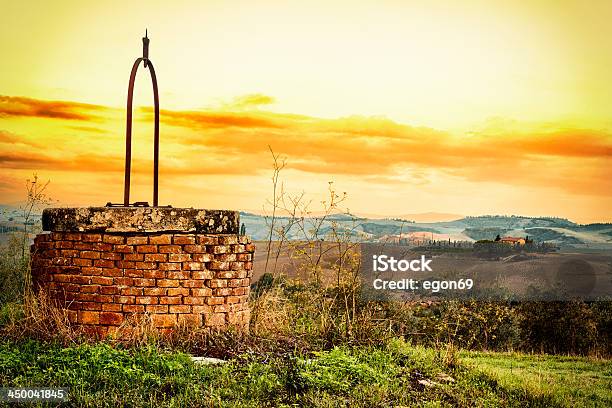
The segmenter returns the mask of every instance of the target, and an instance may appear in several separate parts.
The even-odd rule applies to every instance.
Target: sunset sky
[[[268,146],[287,160],[281,177],[288,193],[304,192],[314,201],[321,200],[330,181],[349,197],[345,205],[356,214],[387,216],[429,212],[469,215],[504,214],[560,216],[579,222],[612,222],[612,5],[610,1],[443,1],[421,2],[399,1],[192,1],[170,2],[0,1],[0,204],[15,204],[24,199],[24,180],[34,173],[51,182],[50,193],[63,206],[89,206],[122,201],[125,131],[125,101],[131,63],[141,55],[145,27],[151,40],[150,55],[157,71],[161,102],[160,204],[259,211],[271,194],[272,160]],[[132,187],[132,201],[152,201],[152,94],[149,75],[141,66],[136,84]]]

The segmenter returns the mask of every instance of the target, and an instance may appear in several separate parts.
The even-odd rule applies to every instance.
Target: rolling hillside
[[[566,219],[550,217],[490,216],[466,217],[451,221],[426,223],[409,221],[398,219],[374,219],[354,217],[346,214],[337,214],[330,217],[321,223],[317,239],[324,239],[334,224],[337,229],[348,233],[355,239],[372,242],[390,239],[428,240],[430,239],[441,240],[474,241],[484,239],[494,239],[496,235],[521,237],[528,236],[539,242],[550,242],[563,247],[603,249],[612,249],[612,224],[604,223],[581,225]],[[269,220],[262,216],[250,213],[241,213],[241,222],[245,224],[247,233],[257,240],[267,240],[269,232]],[[294,226],[287,228],[291,220],[285,217],[278,217],[275,222],[276,228],[284,226],[287,238],[293,240],[305,239],[305,232]],[[310,235],[320,219],[306,219],[306,233]]]

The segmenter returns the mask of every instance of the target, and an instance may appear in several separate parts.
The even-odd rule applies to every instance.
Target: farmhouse
[[[527,238],[507,237],[503,237],[499,239],[499,242],[504,243],[505,243],[516,246],[522,246],[526,244],[527,240]]]

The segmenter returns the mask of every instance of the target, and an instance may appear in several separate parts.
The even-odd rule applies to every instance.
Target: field
[[[503,387],[508,389],[521,390],[533,395],[549,396],[555,404],[562,406],[577,406],[581,407],[596,406],[612,406],[612,363],[608,360],[601,360],[570,356],[528,355],[517,353],[462,352],[461,361],[469,367],[477,368],[491,376]]]
[[[463,407],[484,406],[531,407],[609,406],[612,401],[611,382],[612,364],[608,361],[546,356],[515,355],[496,353],[457,353],[447,350],[436,350],[412,345],[396,339],[379,348],[365,347],[339,348],[307,355],[242,354],[221,365],[203,365],[194,363],[189,355],[176,351],[171,352],[152,346],[130,349],[115,348],[103,343],[68,347],[33,341],[0,343],[0,383],[4,386],[61,386],[70,388],[70,399],[64,406],[95,407],[139,406],[146,407],[211,406],[228,407],[295,406],[318,407],[404,407],[409,406],[432,407]]]
[[[480,289],[495,288],[519,296],[526,296],[531,287],[546,290],[562,287],[564,292],[557,297],[564,300],[575,296],[585,299],[595,299],[612,294],[612,257],[607,253],[594,253],[564,252],[543,254],[539,253],[516,254],[495,259],[476,258],[470,251],[442,247],[439,251],[393,245],[391,244],[354,244],[356,251],[368,250],[375,254],[394,254],[397,259],[416,259],[424,254],[433,259],[432,266],[436,276],[472,278]],[[254,281],[266,272],[281,273],[293,278],[299,278],[303,281],[308,279],[307,272],[313,259],[321,253],[320,267],[325,271],[323,275],[334,275],[333,271],[338,255],[337,244],[326,242],[315,242],[308,257],[296,253],[305,250],[306,245],[294,242],[284,244],[279,248],[279,242],[272,242],[270,254],[268,259],[268,242],[258,241],[254,265]],[[411,273],[411,278],[424,278],[431,274]],[[384,274],[383,278],[391,278],[391,274]],[[371,276],[364,270],[367,278]]]

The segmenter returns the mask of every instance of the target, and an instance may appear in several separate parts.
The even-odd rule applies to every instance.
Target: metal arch
[[[154,128],[154,157],[153,206],[158,206],[158,181],[159,159],[159,100],[157,79],[152,62],[148,58],[148,48],[149,40],[146,35],[143,39],[143,57],[136,59],[133,65],[130,76],[128,91],[127,106],[126,129],[126,147],[125,170],[124,206],[129,207],[131,164],[132,121],[132,111],[133,93],[136,75],[140,63],[144,61],[144,67],[149,68],[153,86],[155,119]]]

